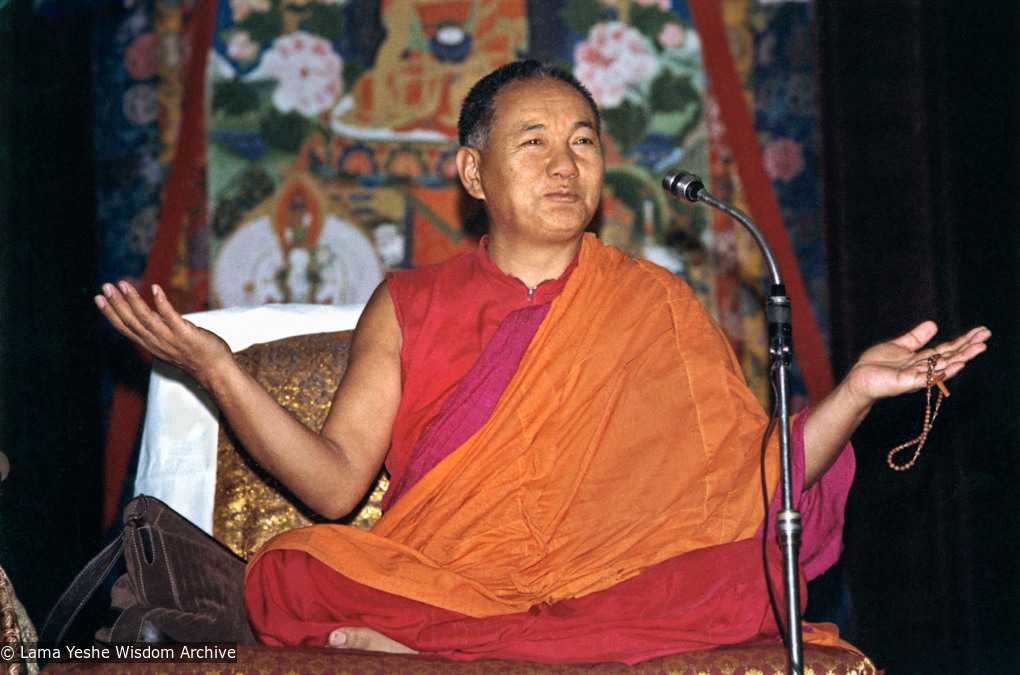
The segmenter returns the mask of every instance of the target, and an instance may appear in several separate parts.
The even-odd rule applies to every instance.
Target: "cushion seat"
[[[786,650],[779,642],[765,645],[737,645],[659,658],[633,666],[617,663],[569,665],[497,660],[453,661],[443,657],[385,654],[306,647],[277,648],[258,645],[243,645],[238,647],[236,663],[206,664],[153,663],[147,664],[110,663],[96,664],[51,663],[44,671],[49,675],[80,673],[94,675],[131,675],[135,673],[198,675],[206,673],[220,675],[278,674],[283,675],[607,675],[784,675],[787,671]],[[804,654],[804,675],[876,675],[875,666],[865,657],[837,648],[806,646]]]

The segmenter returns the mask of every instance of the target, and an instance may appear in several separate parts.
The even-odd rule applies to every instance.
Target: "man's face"
[[[565,83],[552,79],[516,81],[500,90],[494,101],[496,116],[486,147],[480,151],[462,147],[458,159],[462,180],[471,196],[485,200],[491,232],[496,236],[523,237],[527,243],[563,242],[578,237],[592,219],[600,201],[604,167],[601,143],[596,131],[594,114],[581,94]]]

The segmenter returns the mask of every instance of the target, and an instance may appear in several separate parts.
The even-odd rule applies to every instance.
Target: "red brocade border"
[[[701,37],[705,70],[708,75],[711,89],[718,102],[730,149],[736,163],[745,199],[752,216],[774,249],[792,303],[794,343],[804,380],[812,403],[816,403],[833,389],[834,383],[830,364],[823,344],[804,281],[785,226],[775,194],[765,169],[753,121],[750,115],[727,38],[721,11],[716,0],[687,0],[696,29]]]

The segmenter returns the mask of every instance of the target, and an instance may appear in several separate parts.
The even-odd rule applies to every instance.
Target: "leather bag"
[[[39,641],[59,644],[74,618],[124,554],[127,572],[116,581],[112,590],[111,606],[122,610],[111,628],[100,630],[96,637],[105,642],[121,643],[172,642],[210,642],[255,643],[244,609],[244,579],[245,561],[164,503],[150,496],[142,495],[130,501],[124,510],[122,533],[85,566],[57,602],[46,621]]]

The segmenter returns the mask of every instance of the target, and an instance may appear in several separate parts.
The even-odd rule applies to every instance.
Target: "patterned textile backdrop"
[[[745,90],[763,156],[764,167],[774,191],[807,288],[823,342],[827,343],[828,325],[824,243],[822,237],[820,182],[814,83],[814,41],[808,3],[767,0],[719,0],[731,50]],[[726,215],[712,212],[714,267],[717,283],[716,316],[737,351],[752,387],[762,402],[768,399],[766,374],[768,356],[762,307],[765,299],[762,265],[756,244],[747,232]],[[716,106],[710,96],[706,107],[710,141],[710,190],[716,195],[747,211]],[[794,412],[809,403],[796,358],[792,380]]]
[[[126,278],[137,283],[143,276],[159,221],[166,178],[175,154],[180,127],[184,78],[184,64],[190,50],[187,32],[198,0],[135,0],[124,3],[109,1],[99,3],[95,27],[96,93],[96,150],[101,273],[104,279]],[[208,268],[203,258],[208,249],[204,203],[189,213],[181,259],[188,262],[184,279],[174,279],[175,305],[184,312],[208,308],[203,269]],[[49,6],[44,0],[39,9],[44,12]]]
[[[101,12],[95,24],[96,96],[96,150],[101,271],[105,279],[139,279],[143,273],[158,221],[161,191],[166,170],[160,126],[159,81],[158,73],[160,62],[159,39],[155,31],[156,0],[143,0],[129,13],[114,5]]]

